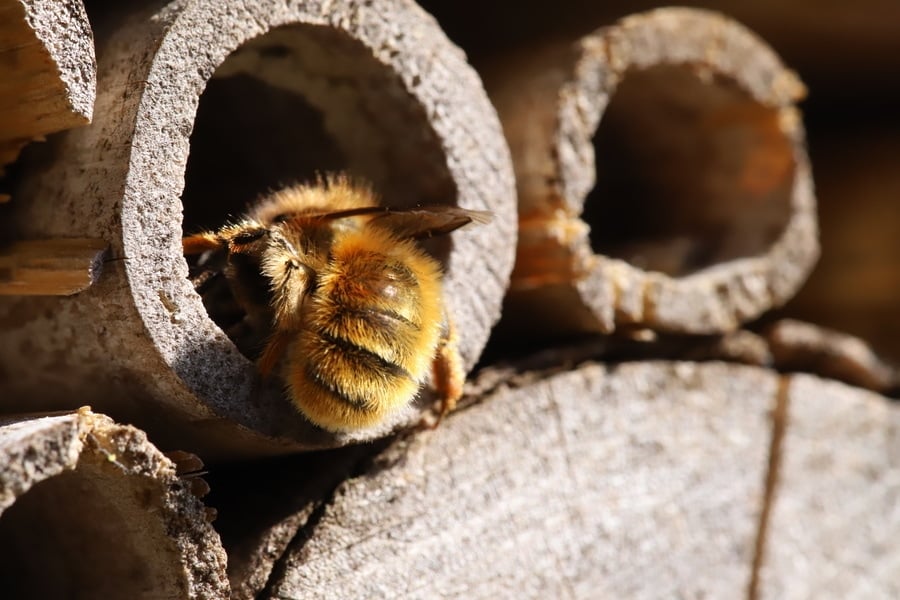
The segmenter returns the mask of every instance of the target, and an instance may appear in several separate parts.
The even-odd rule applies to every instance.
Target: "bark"
[[[847,334],[799,321],[784,319],[775,323],[766,331],[765,336],[773,358],[773,363],[779,370],[807,372],[842,381],[852,385],[882,393],[895,393],[900,390],[897,368],[878,356],[864,340]]]

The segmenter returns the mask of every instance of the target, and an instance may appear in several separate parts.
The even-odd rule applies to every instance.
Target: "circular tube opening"
[[[253,202],[269,192],[297,183],[314,183],[321,174],[343,172],[372,186],[385,205],[398,207],[431,204],[454,204],[457,191],[448,169],[443,148],[421,105],[412,97],[397,74],[375,58],[370,49],[343,32],[328,27],[300,24],[279,27],[242,45],[219,66],[201,96],[191,138],[183,196],[185,235],[216,228],[239,218]],[[257,357],[268,333],[250,328],[221,273],[200,290],[208,313],[248,359]],[[431,254],[446,263],[451,249],[447,237],[423,244]],[[198,276],[196,261],[190,261],[192,278]]]
[[[586,200],[582,218],[591,226],[590,241],[594,252],[626,261],[638,268],[678,277],[730,260],[764,254],[783,232],[789,220],[795,161],[791,139],[782,130],[779,110],[754,101],[733,79],[688,65],[662,65],[628,71],[612,95],[593,139],[597,174],[596,184]]]
[[[38,483],[6,510],[0,519],[0,579],[3,583],[4,597],[27,599],[32,598],[106,597],[117,598],[181,597],[184,584],[175,577],[182,565],[165,561],[166,555],[177,556],[177,549],[169,547],[162,521],[150,509],[157,505],[153,500],[159,492],[137,478],[108,473],[80,462],[78,469],[64,472]]]

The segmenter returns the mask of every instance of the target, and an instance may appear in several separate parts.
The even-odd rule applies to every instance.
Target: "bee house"
[[[420,0],[0,0],[0,598],[132,598],[269,600],[279,598],[899,598],[900,394],[900,215],[899,211],[900,4],[893,0],[703,3],[702,9],[628,2]]]

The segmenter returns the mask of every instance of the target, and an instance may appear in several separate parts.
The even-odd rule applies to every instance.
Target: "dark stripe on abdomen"
[[[391,389],[395,389],[403,385],[403,381],[413,381],[412,375],[401,366],[389,361],[375,353],[348,340],[320,331],[307,331],[306,358],[304,371],[308,384],[316,386],[325,391],[336,401],[344,404],[358,411],[372,413],[379,409],[384,400],[384,394],[392,395]],[[365,384],[370,381],[374,382],[369,387]]]
[[[348,340],[331,335],[321,331],[314,334],[337,349],[349,359],[359,365],[361,369],[365,369],[369,373],[357,373],[361,377],[375,375],[383,377],[412,379],[412,375],[401,366],[386,359],[372,351]]]
[[[373,321],[377,322],[379,326],[389,330],[394,328],[398,325],[406,326],[416,330],[420,330],[420,326],[397,312],[386,309],[381,309],[362,307],[353,307],[344,305],[340,307],[338,314],[367,321]]]
[[[334,399],[360,412],[374,412],[376,407],[372,405],[364,398],[352,398],[322,377],[314,364],[308,362],[305,367],[305,375],[309,384],[317,386],[326,392]]]

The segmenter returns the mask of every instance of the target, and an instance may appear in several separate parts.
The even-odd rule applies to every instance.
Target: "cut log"
[[[280,381],[263,388],[253,366],[210,316],[190,282],[181,247],[182,234],[223,224],[257,196],[277,186],[314,178],[317,171],[341,170],[370,181],[388,205],[447,204],[492,211],[492,222],[425,243],[427,249],[445,264],[444,297],[460,336],[460,349],[466,369],[474,365],[498,316],[514,255],[516,227],[513,172],[500,124],[475,72],[429,17],[411,1],[302,3],[191,0],[107,21],[111,37],[99,40],[100,78],[97,118],[91,127],[66,133],[52,148],[54,157],[42,165],[30,165],[17,191],[25,200],[13,216],[22,237],[94,237],[109,241],[111,257],[100,280],[86,292],[67,299],[0,300],[0,317],[5,327],[0,363],[17,377],[0,379],[5,411],[69,407],[76,398],[120,419],[141,423],[164,446],[206,451],[206,457],[275,453],[344,444],[417,422],[435,398],[424,392],[415,404],[378,428],[341,436],[312,427],[285,399]]]
[[[804,95],[804,86],[763,41],[738,24],[718,14],[691,9],[669,8],[631,16],[581,39],[520,51],[483,69],[486,85],[501,117],[514,159],[520,206],[520,232],[517,258],[504,322],[510,329],[559,334],[565,332],[610,332],[618,328],[647,327],[664,332],[697,334],[729,331],[790,298],[805,279],[818,255],[815,204],[802,124],[795,103]]]
[[[314,489],[285,477],[264,489],[281,488],[274,498],[310,498],[273,522],[267,513],[255,519],[269,529],[268,538],[254,528],[253,539],[271,539],[272,545],[251,545],[252,552],[230,550],[230,568],[254,577],[257,587],[243,588],[243,597],[452,597],[485,598],[510,597],[735,597],[749,584],[766,477],[770,428],[778,375],[761,369],[728,364],[630,363],[615,367],[584,365],[571,372],[551,375],[532,372],[510,377],[487,371],[474,384],[479,392],[494,388],[482,401],[451,415],[439,429],[397,440],[356,476],[337,486],[326,484]],[[251,519],[246,512],[232,516],[223,511],[222,519]]]
[[[900,513],[897,509],[900,489],[900,408],[880,396],[841,384],[800,375],[791,378],[786,427],[759,580],[759,599],[838,598],[900,598],[900,555],[896,544],[900,531]]]
[[[51,133],[90,123],[96,91],[96,65],[92,32],[81,0],[0,0],[0,175],[4,174],[2,166],[14,161],[27,143]]]
[[[81,597],[219,599],[227,597],[229,589],[225,571],[226,557],[219,538],[208,521],[209,513],[191,491],[191,481],[176,477],[175,465],[148,442],[144,433],[132,427],[117,424],[107,417],[84,409],[72,413],[45,417],[18,418],[0,425],[0,580],[4,597],[27,598]]]

